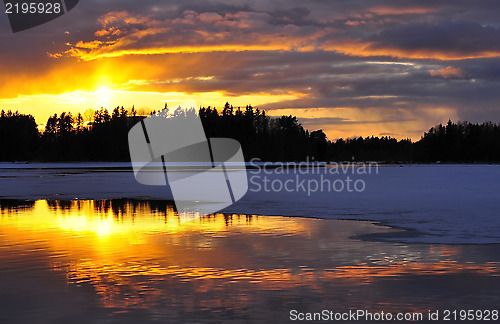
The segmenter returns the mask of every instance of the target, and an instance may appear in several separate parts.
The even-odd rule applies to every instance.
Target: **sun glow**
[[[139,111],[149,112],[162,109],[167,102],[169,107],[176,107],[180,105],[186,108],[205,106],[210,106],[219,108],[223,107],[226,102],[230,102],[235,107],[244,107],[250,103],[255,107],[265,104],[302,98],[303,94],[294,92],[282,94],[259,93],[236,96],[229,96],[223,93],[214,91],[210,92],[190,93],[178,91],[136,91],[115,86],[111,83],[102,82],[91,91],[78,90],[65,92],[59,94],[19,95],[14,98],[0,99],[0,107],[5,107],[13,111],[17,110],[21,113],[32,114],[36,119],[37,123],[42,124],[46,122],[49,117],[55,113],[70,112],[75,115],[79,112],[83,114],[88,109],[98,110],[102,107],[111,110],[119,105],[129,109],[133,106]]]
[[[101,86],[95,92],[97,104],[105,108],[110,108],[113,98],[113,91],[106,86]]]

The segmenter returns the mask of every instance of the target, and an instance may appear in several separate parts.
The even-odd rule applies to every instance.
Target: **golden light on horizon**
[[[190,93],[174,91],[167,92],[126,89],[122,86],[116,86],[111,82],[102,79],[91,91],[75,90],[58,94],[30,95],[20,95],[15,98],[7,99],[0,99],[0,107],[5,110],[19,111],[21,113],[33,115],[38,123],[42,125],[55,113],[70,112],[74,115],[90,110],[98,110],[102,107],[111,111],[118,106],[130,109],[133,105],[136,110],[146,113],[163,109],[166,103],[173,108],[178,106],[197,109],[203,106],[215,107],[220,110],[227,101],[235,107],[245,107],[250,104],[257,108],[259,105],[300,98],[304,94],[291,92],[284,94],[259,93],[234,96],[229,96],[221,92],[214,91],[210,92]],[[46,109],[51,106],[51,110]]]
[[[108,88],[109,87],[102,85],[104,86],[100,86],[96,91],[95,94],[97,98],[97,102],[101,107],[110,108],[111,108],[111,104],[113,100],[113,94],[112,90]]]

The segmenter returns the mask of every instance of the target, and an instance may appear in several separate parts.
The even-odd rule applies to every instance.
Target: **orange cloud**
[[[56,59],[62,57],[63,55],[59,53],[47,53],[48,57]]]
[[[408,50],[390,46],[384,47],[380,47],[376,42],[359,39],[345,39],[341,41],[327,41],[318,47],[321,49],[327,51],[334,51],[342,54],[361,57],[382,56],[404,59],[434,59],[446,61],[447,60],[459,60],[483,58],[496,58],[500,57],[500,51],[480,51],[469,53],[464,53],[452,50],[447,51],[443,50],[418,49]]]
[[[431,70],[429,71],[432,76],[441,76],[447,79],[452,77],[463,78],[464,74],[464,72],[459,68],[455,68],[451,66],[447,66],[449,67],[439,69]]]
[[[398,8],[385,6],[382,6],[378,7],[374,7],[369,9],[368,11],[379,15],[392,15],[415,14],[425,14],[435,12],[438,10],[436,8],[418,7],[412,7],[402,8],[404,7]]]
[[[90,49],[95,49],[100,47],[103,43],[103,42],[97,40],[93,40],[95,41],[87,42],[79,41],[75,46],[79,48]]]
[[[471,48],[465,50],[461,47],[449,48],[430,47],[425,44],[408,48],[394,43],[391,39],[357,39],[340,28],[328,25],[304,26],[293,24],[276,24],[271,22],[273,18],[269,13],[244,11],[223,13],[207,12],[200,13],[187,9],[178,17],[167,19],[160,19],[152,15],[138,15],[123,11],[107,13],[98,20],[103,27],[94,33],[97,39],[79,42],[66,51],[67,55],[86,61],[132,55],[152,55],[176,53],[230,52],[253,51],[332,51],[347,55],[363,57],[376,56],[386,56],[411,59],[428,59],[451,60],[500,57],[500,51],[495,48]],[[380,23],[387,19],[379,16],[397,17],[412,14],[417,15],[436,11],[436,8],[414,7],[407,8],[376,7],[368,9],[368,14],[359,15],[358,19],[350,18],[345,21],[344,25],[361,27]],[[482,27],[470,25],[456,24],[456,28],[477,28],[479,33]],[[439,31],[442,26],[430,26]]]
[[[117,36],[123,33],[122,32],[120,29],[113,27],[108,29],[103,29],[95,32],[95,36],[101,37],[104,36]]]
[[[268,13],[246,12],[227,13],[223,15],[211,12],[199,13],[189,10],[184,12],[182,16],[171,19],[158,19],[152,16],[144,15],[133,15],[125,11],[109,13],[98,19],[103,28],[93,33],[98,39],[87,41],[80,41],[64,53],[68,55],[86,61],[132,55],[151,55],[177,53],[232,52],[251,51],[313,51],[318,49],[317,45],[318,39],[327,38],[336,33],[336,29],[329,27],[305,29],[292,24],[282,25],[274,25],[270,23],[271,17]]]

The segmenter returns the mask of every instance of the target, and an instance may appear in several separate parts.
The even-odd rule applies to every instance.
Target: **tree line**
[[[237,139],[242,145],[246,160],[258,158],[264,161],[372,161],[395,162],[496,162],[500,161],[500,125],[489,122],[476,125],[468,122],[454,123],[450,121],[445,125],[438,125],[425,132],[420,140],[414,143],[408,139],[399,140],[387,136],[330,140],[322,130],[309,131],[302,126],[296,117],[291,116],[273,117],[267,116],[265,112],[249,105],[244,108],[235,108],[228,103],[223,108],[203,107],[196,112],[194,108],[185,111],[179,107],[171,114],[172,118],[179,118],[187,114],[197,113],[200,117],[208,137],[225,137]],[[121,107],[116,107],[111,113],[106,109],[97,110],[89,121],[85,121],[81,114],[74,116],[68,112],[53,115],[49,117],[43,130],[39,130],[33,116],[9,111],[2,111],[0,117],[0,161],[129,161],[128,140],[128,131],[146,116],[138,116],[134,108],[130,111]],[[159,111],[151,114],[168,114],[168,107]]]

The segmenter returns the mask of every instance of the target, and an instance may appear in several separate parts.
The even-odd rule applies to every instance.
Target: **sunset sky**
[[[74,114],[92,108],[124,106],[157,111],[167,103],[171,106],[210,106],[222,107],[227,100],[236,107],[251,104],[274,116],[294,114],[310,130],[323,129],[330,139],[355,136],[382,135],[418,140],[430,127],[448,120],[479,122],[487,121],[500,122],[500,0],[448,1],[301,0],[185,0],[181,1],[129,0],[81,0],[79,5],[64,16],[39,27],[13,34],[3,9],[0,18],[0,109],[10,109],[35,115],[38,123],[43,124],[50,114],[70,111]]]

